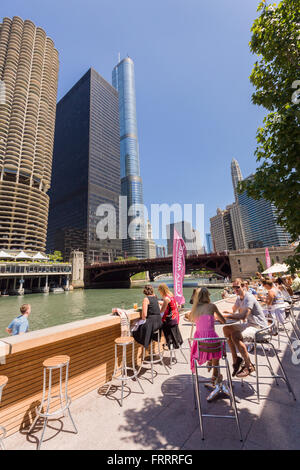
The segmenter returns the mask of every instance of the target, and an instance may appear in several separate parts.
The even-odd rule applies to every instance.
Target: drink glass
[[[138,304],[136,303],[135,302],[133,306],[134,310],[137,310],[138,308]]]

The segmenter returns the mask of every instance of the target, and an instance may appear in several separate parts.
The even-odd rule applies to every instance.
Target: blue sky
[[[145,203],[203,203],[205,207],[205,232],[209,231],[209,217],[214,215],[217,207],[223,208],[233,201],[230,167],[232,157],[239,161],[243,175],[247,176],[256,169],[256,163],[254,155],[256,130],[262,122],[265,111],[251,104],[252,88],[248,79],[255,59],[249,51],[250,29],[255,17],[258,0],[218,0],[211,2],[199,0],[38,0],[1,0],[1,15],[10,17],[17,15],[24,19],[31,19],[37,26],[41,26],[54,41],[59,53],[60,64],[58,98],[62,97],[85,72],[91,65],[110,83],[112,69],[116,65],[119,51],[122,57],[130,55],[135,63],[137,111],[141,167]]]

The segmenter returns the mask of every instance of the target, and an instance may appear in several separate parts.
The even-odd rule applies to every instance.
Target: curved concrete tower
[[[52,40],[47,37],[43,29],[35,26],[31,21],[13,17],[13,19],[5,18],[0,26],[0,77],[1,83],[0,118],[0,248],[16,250],[41,251],[45,249],[48,215],[49,199],[47,192],[50,187],[56,106],[58,72],[59,64],[57,51]]]

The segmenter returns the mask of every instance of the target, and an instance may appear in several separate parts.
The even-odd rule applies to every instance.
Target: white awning
[[[281,264],[277,263],[275,264],[269,268],[265,270],[262,274],[268,274],[279,273],[286,272],[290,269],[289,268],[286,264]]]
[[[49,258],[43,255],[39,252],[35,254],[32,259],[37,260],[48,260]]]
[[[32,259],[32,257],[24,252],[25,251],[21,251],[16,257],[15,255],[15,259]]]
[[[0,252],[0,259],[2,259],[6,258],[6,259],[10,258],[14,258],[15,257],[11,255],[2,250]]]

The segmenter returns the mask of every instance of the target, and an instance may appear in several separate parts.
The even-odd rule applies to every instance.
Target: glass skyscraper
[[[97,208],[102,204],[111,204],[116,209],[117,235],[118,233],[118,220],[120,185],[120,160],[119,137],[118,92],[94,70],[90,69],[57,104],[52,180],[53,182],[50,193],[50,205],[47,247],[49,251],[60,250],[66,260],[69,256],[71,251],[75,249],[83,250],[86,262],[109,262],[121,255],[121,241],[117,239],[99,239],[96,232],[97,225],[101,218],[97,213]]]
[[[145,226],[143,206],[143,194],[142,181],[140,175],[140,169],[136,111],[135,83],[134,74],[134,65],[133,61],[130,57],[126,57],[115,66],[112,73],[112,82],[113,86],[119,93],[120,144],[120,162],[121,184],[121,195],[127,197],[127,213],[129,208],[131,208],[131,212],[128,217],[127,229],[130,224],[130,233],[122,242],[123,251],[126,256],[133,256],[139,258],[145,258],[146,254],[145,245]]]
[[[289,244],[290,235],[276,222],[276,211],[275,206],[268,201],[264,199],[255,200],[248,196],[245,191],[237,196],[244,228],[245,236],[248,248],[253,248],[279,246],[285,246]],[[250,176],[246,179],[252,178]]]

